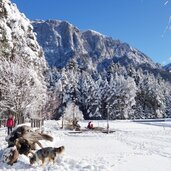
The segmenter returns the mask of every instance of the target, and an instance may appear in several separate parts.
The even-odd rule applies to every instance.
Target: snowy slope
[[[138,123],[127,121],[116,121],[110,122],[110,127],[117,131],[109,135],[98,132],[85,132],[77,134],[72,134],[65,130],[59,130],[59,124],[57,124],[57,121],[47,121],[44,126],[44,130],[54,136],[54,142],[51,143],[43,142],[44,146],[56,146],[65,145],[66,150],[63,156],[59,158],[55,164],[49,164],[42,166],[35,165],[31,166],[29,165],[28,158],[24,156],[20,156],[19,161],[11,167],[4,163],[0,162],[0,170],[7,170],[5,171],[14,170],[27,170],[29,171],[43,170],[78,171],[138,171],[170,171],[171,165],[171,122],[160,122],[160,126],[156,126],[159,122],[151,123],[150,122],[151,126],[144,122]],[[1,148],[0,155],[2,155],[3,150],[7,145],[5,141],[6,132],[6,128],[0,128],[0,144]],[[94,121],[94,126],[106,127],[106,122],[104,121]],[[87,122],[82,122],[81,124],[84,128],[87,124]]]

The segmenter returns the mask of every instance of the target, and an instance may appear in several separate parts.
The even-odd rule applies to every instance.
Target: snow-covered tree
[[[64,112],[61,118],[62,122],[62,127],[70,128],[72,129],[74,128],[73,125],[74,127],[73,123],[75,120],[80,121],[84,119],[83,114],[80,110],[78,106],[74,103],[70,101],[71,102],[68,102]]]
[[[100,97],[101,95],[99,91],[99,87],[97,83],[91,76],[88,72],[84,72],[84,70],[80,76],[80,84],[81,84],[78,89],[79,89],[78,94],[79,94],[78,97],[79,102],[85,118],[100,118],[101,116],[99,109],[100,105]]]
[[[146,73],[148,74],[144,76],[140,82],[139,87],[136,98],[137,103],[136,108],[136,115],[137,117],[152,118],[162,118],[165,114],[165,98],[164,93],[165,89],[163,83],[163,82],[159,76],[157,79],[154,76],[154,75]]]
[[[165,106],[162,107],[165,107],[164,110],[165,111],[163,115],[163,117],[171,117],[171,83],[169,82],[165,82],[167,81],[162,80],[161,85],[161,91],[162,91],[165,98]]]
[[[47,101],[44,107],[43,108],[42,113],[43,117],[49,119],[54,118],[58,118],[57,113],[57,111],[62,102],[63,88],[61,75],[60,71],[55,68],[52,68],[51,70],[50,68],[46,74],[47,90],[48,88],[47,95]],[[61,73],[63,71],[62,69]]]
[[[20,13],[15,4],[14,4],[9,0],[1,0],[0,5],[0,109],[3,110],[9,108],[15,111],[19,115],[25,115],[36,116],[40,114],[43,107],[46,101],[46,85],[44,77],[44,73],[47,68],[43,52],[36,40],[36,38],[33,32],[33,28],[29,21],[24,14]]]
[[[104,98],[103,103],[107,104],[105,105],[107,114],[105,115],[109,115],[109,118],[112,119],[127,119],[132,117],[134,112],[133,107],[134,106],[136,102],[135,101],[136,91],[137,89],[135,83],[133,79],[129,77],[126,79],[125,80],[124,76],[119,76],[116,74],[114,78],[112,75],[109,83],[110,84],[106,86],[109,88],[105,88],[106,90],[103,97]]]
[[[6,61],[0,61],[0,90],[1,94],[0,101],[0,108],[3,110],[10,108],[20,115],[24,115],[29,114],[30,116],[37,115],[41,110],[46,101],[46,89],[45,85],[43,85],[37,77],[36,73],[31,69],[20,66],[18,63],[14,63]]]
[[[71,102],[69,102],[66,107],[65,109],[64,116],[64,120],[66,120],[70,122],[72,122],[74,119],[75,118],[79,121],[83,120],[84,118],[82,113],[79,109],[79,108],[75,103]]]

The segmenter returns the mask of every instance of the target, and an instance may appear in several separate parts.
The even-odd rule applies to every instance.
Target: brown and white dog
[[[27,155],[29,150],[29,149],[34,150],[35,150],[35,144],[37,144],[42,148],[43,148],[42,144],[38,141],[41,140],[53,141],[53,137],[49,135],[35,131],[30,127],[25,125],[21,125],[23,126],[18,127],[12,131],[10,135],[6,137],[6,141],[7,141],[9,146],[16,145],[18,150],[20,154],[24,154]]]
[[[17,162],[17,161],[19,157],[19,153],[16,147],[17,146],[12,146],[7,148],[6,148],[3,153],[2,157],[2,161],[10,165],[12,165]]]
[[[51,147],[46,147],[39,150],[35,152],[31,158],[30,156],[30,163],[31,165],[37,162],[37,164],[40,160],[43,166],[44,163],[46,158],[47,160],[48,158],[49,163],[51,160],[54,164],[55,158],[56,160],[57,155],[61,155],[64,151],[65,147],[64,149],[64,146],[62,146],[57,148]]]

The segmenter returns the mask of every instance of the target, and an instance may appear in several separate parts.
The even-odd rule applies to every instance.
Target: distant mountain
[[[163,67],[163,68],[168,71],[171,71],[171,63],[166,65]]]
[[[73,106],[69,113],[70,117],[72,117],[77,114],[73,111],[77,107],[86,119],[94,118],[95,119],[105,119],[108,117],[111,119],[122,119],[145,118],[158,118],[171,116],[170,95],[170,83],[166,82],[171,80],[171,74],[154,62],[147,56],[138,50],[130,46],[130,45],[103,35],[93,30],[82,31],[73,25],[65,21],[53,20],[44,21],[41,20],[37,21],[32,21],[33,28],[37,36],[37,40],[44,50],[45,57],[50,67],[47,77],[48,87],[50,91],[49,105],[47,113],[50,111],[58,120],[61,116],[67,115],[68,106]]]
[[[38,42],[42,47],[44,51],[45,57],[50,67],[63,68],[68,64],[70,60],[74,59],[77,63],[79,68],[85,68],[91,72],[101,72],[106,71],[114,64],[120,63],[118,64],[125,67],[129,70],[130,66],[135,68],[136,70],[140,68],[145,72],[149,72],[156,76],[161,75],[165,80],[169,80],[171,83],[171,74],[165,71],[162,66],[154,62],[146,55],[140,51],[132,47],[128,43],[123,43],[119,40],[115,40],[110,37],[105,36],[97,32],[92,30],[82,31],[73,25],[66,21],[56,20],[49,20],[45,21],[41,20],[32,21],[33,28],[36,33]]]
[[[93,67],[101,67],[106,60],[110,63],[119,61],[125,65],[131,65],[138,66],[143,65],[148,66],[152,68],[161,68],[148,57],[138,50],[132,47],[126,43],[123,43],[118,40],[114,40],[99,33],[92,30],[81,31],[77,28],[71,24],[65,21],[53,20],[49,20],[45,21],[33,21],[32,24],[37,35],[38,42],[42,47],[45,53],[46,60],[51,67],[56,67],[63,68],[71,58],[75,58],[81,65],[87,65],[88,68],[91,67],[91,63],[93,63]]]
[[[42,48],[39,45],[33,32],[33,28],[29,21],[24,14],[20,13],[15,4],[11,3],[10,0],[1,0],[0,3],[0,86],[0,111],[9,109],[13,110],[20,115],[32,115],[36,114],[40,111],[43,104],[45,100],[46,94],[46,89],[44,77],[43,75],[47,67]]]

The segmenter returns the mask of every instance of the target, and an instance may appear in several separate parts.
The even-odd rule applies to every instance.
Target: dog
[[[27,141],[26,143],[30,146],[32,150],[35,150],[35,144],[38,144],[42,149],[43,147],[39,141],[40,140],[44,140],[53,141],[53,137],[52,137],[49,135],[42,133],[34,131],[31,127],[24,125],[19,127],[18,127],[14,130],[12,131],[10,135],[6,137],[6,141],[7,141],[9,146],[12,145],[16,145],[16,143],[17,141],[19,145],[19,142],[21,142],[20,144],[22,143],[24,145],[20,145],[22,146],[25,145],[22,142],[23,138],[25,142],[26,141]]]
[[[49,163],[51,160],[53,163],[54,164],[56,156],[59,155],[61,155],[64,151],[65,147],[64,149],[64,146],[63,146],[56,148],[50,147],[46,147],[39,150],[35,152],[33,156],[30,157],[30,165],[32,165],[36,163],[37,161],[37,164],[40,160],[43,166],[46,158],[47,160],[48,158]]]
[[[27,156],[31,153],[31,154],[35,154],[31,151],[33,150],[31,145],[28,140],[25,139],[21,137],[19,138],[17,138],[14,143],[15,143],[17,149],[19,153],[19,154],[23,154]]]
[[[6,148],[3,153],[2,158],[4,160],[1,160],[9,165],[11,165],[11,166],[15,163],[16,163],[19,157],[19,153],[16,147],[17,146],[11,146],[7,148]]]

